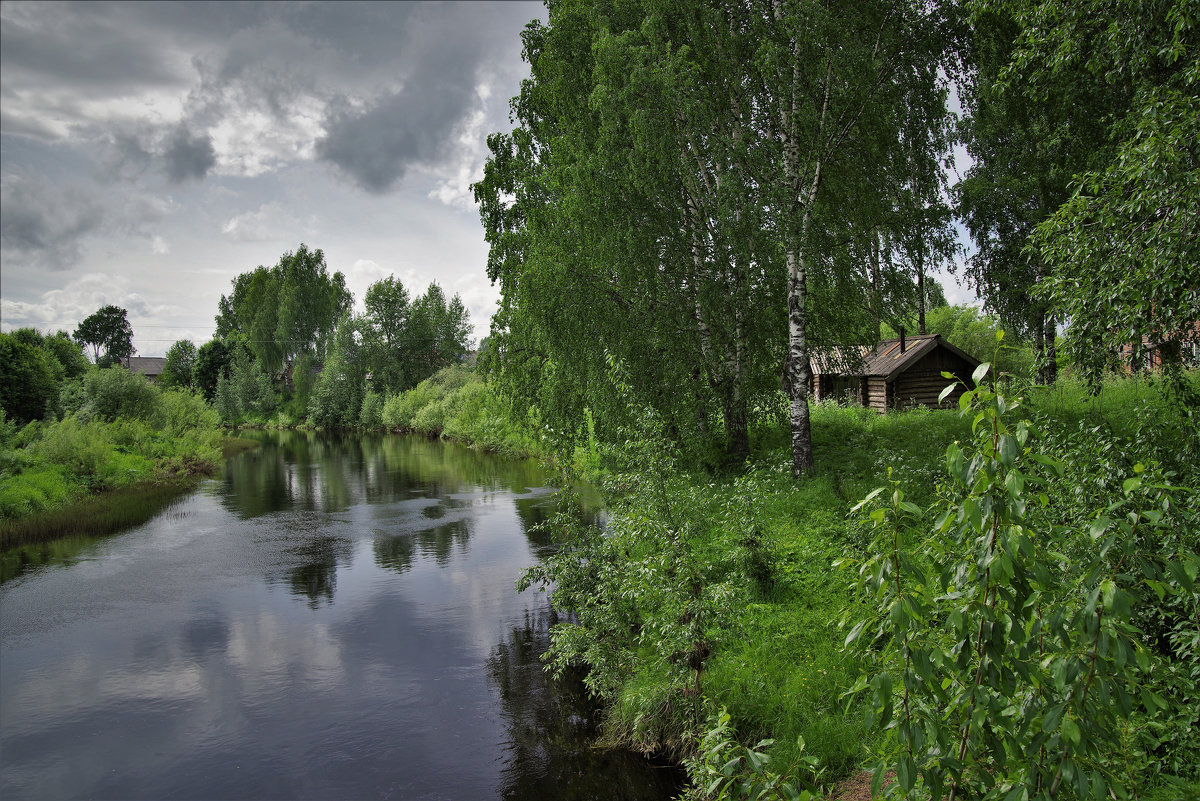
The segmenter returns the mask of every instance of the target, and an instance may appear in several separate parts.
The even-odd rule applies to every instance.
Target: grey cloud
[[[39,265],[58,270],[70,268],[81,258],[80,241],[100,227],[104,220],[103,207],[92,192],[78,187],[55,187],[29,175],[5,174],[0,189],[0,249],[5,253],[5,262],[29,260]]]
[[[38,83],[40,77],[54,83],[93,88],[116,84],[128,88],[176,82],[180,77],[151,43],[136,40],[134,32],[120,25],[114,25],[111,17],[95,16],[97,9],[89,4],[39,4],[39,6],[9,6],[0,20],[0,42],[6,71],[18,70],[27,82]]]
[[[216,154],[211,137],[206,134],[193,136],[185,125],[180,125],[168,139],[163,154],[168,180],[172,183],[181,183],[189,179],[201,180],[216,163]]]
[[[111,153],[108,159],[110,172],[116,177],[133,178],[142,174],[149,167],[153,160],[153,155],[144,144],[143,139],[147,136],[130,131],[119,131],[111,136]]]
[[[481,104],[474,92],[484,67],[503,49],[512,61],[516,34],[527,19],[545,14],[537,5],[510,3],[84,3],[3,5],[3,63],[6,97],[3,127],[6,132],[43,141],[55,139],[66,126],[73,141],[108,141],[116,174],[135,179],[155,163],[173,184],[206,177],[218,163],[232,172],[273,168],[314,153],[366,190],[380,194],[395,185],[414,164],[438,163],[453,152],[455,135]],[[164,120],[149,109],[139,118],[119,120],[112,111],[150,87],[184,100],[181,118]],[[263,113],[277,120],[271,137],[248,141],[237,136],[241,123]],[[206,131],[234,130],[219,154]],[[20,92],[19,101],[8,101],[9,87]]]
[[[414,165],[439,161],[453,149],[453,136],[480,102],[476,94],[481,65],[490,57],[497,44],[488,34],[496,13],[487,7],[465,12],[455,8],[453,17],[439,16],[425,20],[418,40],[414,33],[406,43],[409,71],[401,88],[358,110],[345,101],[330,103],[325,136],[317,141],[317,157],[336,166],[362,188],[375,193],[386,192]]]

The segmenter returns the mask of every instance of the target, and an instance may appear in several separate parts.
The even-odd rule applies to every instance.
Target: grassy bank
[[[80,497],[67,505],[34,513],[16,520],[0,520],[0,553],[63,538],[81,537],[90,539],[114,533],[145,522],[182,495],[193,489],[199,476],[194,475],[156,482],[138,483],[92,495]],[[5,553],[5,558],[37,562],[43,549],[35,548],[22,555]]]
[[[1174,798],[1199,788],[1200,722],[1195,719],[1200,662],[1200,601],[1195,584],[1200,538],[1200,476],[1196,422],[1175,391],[1156,380],[1111,380],[1096,397],[1067,381],[1052,389],[1034,389],[1014,413],[1017,392],[998,402],[997,431],[1021,432],[1024,450],[988,449],[991,429],[970,414],[925,410],[884,415],[820,404],[812,412],[817,470],[799,482],[790,477],[784,428],[760,420],[757,459],[743,470],[721,476],[686,470],[650,418],[619,448],[600,447],[610,519],[603,533],[579,527],[567,513],[552,524],[564,548],[527,574],[526,583],[554,588],[555,602],[573,621],[554,630],[553,668],[587,664],[589,687],[608,701],[607,741],[689,758],[699,798],[747,798],[785,775],[796,787],[828,788],[856,767],[900,765],[917,730],[898,736],[903,677],[913,680],[912,701],[927,704],[931,733],[959,714],[934,682],[912,677],[902,655],[920,646],[936,661],[959,652],[944,623],[967,584],[933,594],[935,567],[967,582],[974,570],[971,550],[1000,514],[996,492],[1018,499],[1002,526],[1018,545],[997,557],[1036,592],[1014,616],[1034,609],[1037,620],[1075,620],[1056,641],[1037,644],[1047,666],[1030,668],[1033,684],[996,685],[1048,731],[1042,747],[1071,753],[1071,793],[1082,787],[1123,787],[1141,798]],[[1021,748],[968,739],[966,781],[1015,781],[1034,766]],[[956,441],[981,476],[1015,472],[1022,478],[962,485],[948,474],[947,448]],[[1088,610],[1099,596],[1109,605],[1089,671]],[[1007,608],[987,589],[963,614],[982,620]],[[918,742],[913,769],[935,781],[929,747]],[[863,510],[853,508],[878,485],[893,490]],[[905,596],[897,601],[876,579],[894,575]],[[1006,671],[1013,647],[983,661]],[[993,721],[998,737],[1034,737]],[[922,796],[916,772],[903,775],[914,797]],[[996,759],[1008,746],[1019,756],[1002,768]],[[976,658],[969,651],[958,658],[975,676]],[[847,640],[857,621],[869,632]],[[955,676],[946,661],[937,676]],[[921,720],[915,705],[905,725]]]
[[[545,436],[537,418],[515,420],[508,404],[491,389],[474,369],[464,366],[453,366],[442,370],[410,390],[386,399],[369,395],[363,406],[361,422],[366,429],[379,428],[448,439],[476,448],[512,457],[548,457],[553,448]]]
[[[82,381],[64,391],[64,417],[35,420],[20,427],[0,417],[0,535],[5,546],[56,536],[112,531],[146,517],[198,477],[211,474],[221,461],[223,445],[215,414],[197,395],[180,391],[165,391],[120,368],[90,372]]]

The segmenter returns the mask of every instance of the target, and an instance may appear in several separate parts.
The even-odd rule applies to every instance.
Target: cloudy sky
[[[468,185],[481,176],[488,132],[509,129],[508,102],[529,72],[520,57],[520,31],[531,18],[546,19],[541,3],[208,3],[0,2],[0,248],[0,327],[72,331],[83,318],[107,303],[127,308],[140,355],[160,355],[181,337],[200,344],[211,338],[218,299],[237,274],[274,262],[301,243],[324,250],[330,270],[341,270],[359,303],[372,282],[396,274],[415,294],[434,281],[464,298],[479,337],[485,335],[498,295],[485,276],[487,247]],[[948,276],[941,276],[951,302],[974,299]]]
[[[18,3],[0,3],[0,158],[2,245],[0,323],[5,331],[24,326],[72,331],[81,319],[107,303],[127,308],[140,355],[161,355],[176,339],[210,340],[218,300],[237,274],[275,261],[301,243],[324,250],[330,270],[341,270],[359,302],[370,283],[392,274],[419,293],[433,280],[468,304],[479,337],[484,335],[497,297],[484,272],[487,248],[468,184],[481,176],[488,132],[509,129],[508,104],[528,70],[520,57],[520,33],[527,21],[546,16],[541,3]]]

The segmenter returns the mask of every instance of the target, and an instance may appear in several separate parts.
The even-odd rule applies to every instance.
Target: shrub
[[[441,435],[444,425],[446,396],[433,399],[418,410],[412,420],[410,427],[414,430],[432,436]]]
[[[158,412],[160,391],[142,375],[132,373],[121,366],[90,372],[84,379],[83,386],[84,401],[79,414],[85,419],[112,420],[121,417],[144,420],[149,420]]]
[[[152,422],[154,426],[173,435],[179,435],[198,429],[216,429],[219,424],[218,413],[193,391],[179,390],[168,390],[161,394],[160,404]]]
[[[383,412],[384,402],[382,397],[374,391],[368,391],[363,398],[359,419],[359,426],[371,430],[383,428]]]
[[[383,422],[389,429],[413,429],[417,413],[426,406],[441,399],[444,393],[442,387],[431,378],[421,382],[411,390],[392,396],[383,406]]]
[[[63,465],[74,474],[88,479],[97,475],[101,470],[109,455],[116,447],[109,433],[107,426],[102,423],[85,423],[74,417],[69,417],[52,425],[45,426],[39,438],[30,445],[30,452],[38,459],[44,462]]]

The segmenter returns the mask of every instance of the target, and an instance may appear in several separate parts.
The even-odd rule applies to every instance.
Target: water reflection
[[[224,476],[226,502],[241,515],[248,518],[292,508],[329,512],[340,511],[358,503],[385,504],[407,500],[417,495],[428,498],[445,497],[469,488],[475,490],[520,492],[543,485],[545,477],[532,461],[511,461],[502,472],[495,469],[495,458],[466,448],[446,448],[442,443],[415,437],[401,437],[379,434],[345,435],[290,431],[286,432],[251,432],[264,446],[242,456]]]
[[[336,585],[339,562],[348,560],[352,552],[352,543],[344,538],[322,536],[291,549],[303,562],[288,572],[288,579],[292,592],[296,595],[307,597],[309,606],[315,609],[321,601],[332,601]]]
[[[590,801],[601,797],[613,801],[644,801],[673,797],[682,787],[686,776],[677,766],[652,763],[626,752],[594,747],[600,709],[590,700],[578,672],[556,681],[547,678],[542,658],[548,646],[550,626],[557,621],[553,611],[547,606],[526,614],[522,625],[514,627],[507,638],[499,643],[487,663],[488,674],[499,691],[508,732],[508,759],[502,774],[502,799],[558,799],[562,801]],[[610,777],[599,797],[595,776]]]
[[[551,620],[539,593],[515,594],[513,584],[521,570],[554,547],[548,532],[531,530],[556,510],[555,496],[533,464],[504,462],[463,449],[401,437],[332,437],[292,432],[260,435],[264,446],[231,459],[222,476],[145,525],[111,538],[45,546],[43,565],[0,586],[0,798],[221,798],[590,799],[671,797],[673,775],[632,757],[594,750],[586,743],[596,718],[577,682],[549,684],[539,662]]]

